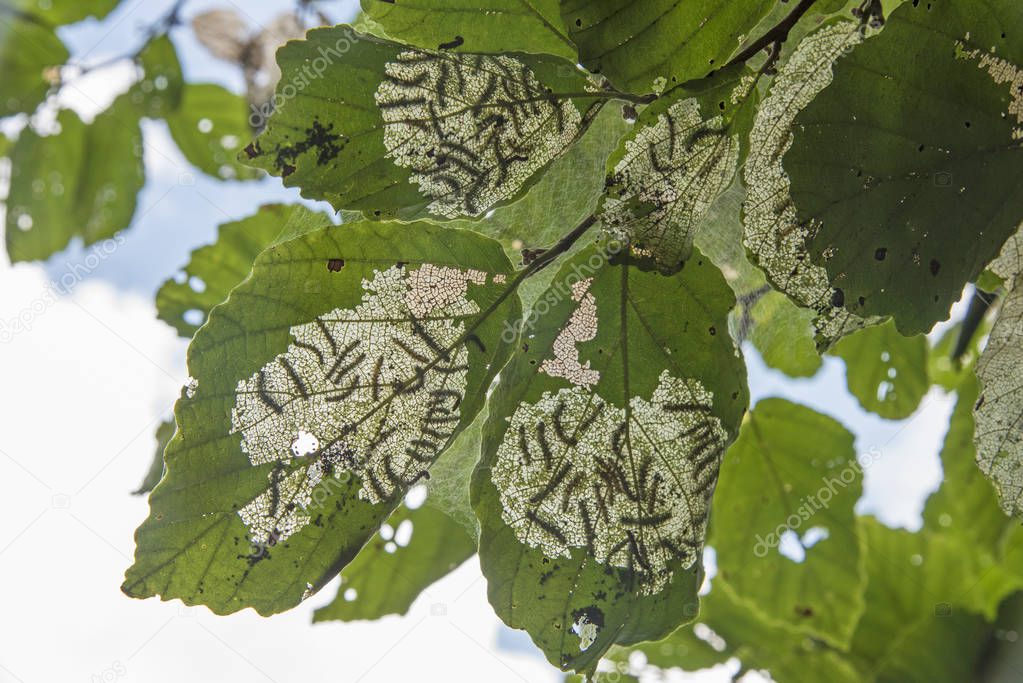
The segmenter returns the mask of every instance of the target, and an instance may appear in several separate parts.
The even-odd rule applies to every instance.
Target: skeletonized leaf
[[[750,138],[750,151],[744,167],[744,182],[748,195],[743,207],[744,243],[753,262],[763,270],[771,283],[798,304],[816,311],[815,325],[818,347],[826,347],[845,334],[862,326],[864,321],[845,310],[842,294],[830,285],[826,270],[808,254],[805,243],[809,233],[807,226],[799,221],[790,193],[790,180],[782,165],[782,159],[791,145],[793,121],[798,113],[831,82],[833,62],[863,40],[858,22],[842,20],[828,23],[806,37],[779,70],[768,94],[759,107]]]
[[[848,388],[863,408],[887,419],[895,420],[907,418],[913,413],[930,387],[927,338],[923,335],[905,336],[900,333],[891,320],[859,330],[839,341],[831,352],[845,361]]]
[[[142,156],[142,136],[137,112],[127,96],[121,96],[89,126],[70,110],[61,111],[57,119],[61,131],[53,135],[41,136],[29,128],[22,132],[11,154],[12,168],[10,188],[7,203],[6,232],[7,250],[12,262],[44,259],[67,246],[73,237],[81,237],[86,246],[108,237],[129,226],[135,212],[137,195],[144,183]]]
[[[738,48],[744,37],[774,5],[773,0],[697,0],[686,2],[671,0],[655,0],[640,3],[629,0],[562,0],[562,14],[571,37],[579,47],[579,57],[582,64],[593,72],[606,76],[617,87],[634,93],[650,93],[656,88],[672,87],[705,76],[723,65]]]
[[[565,232],[565,226],[577,225],[593,214],[605,190],[605,170],[607,159],[631,125],[625,120],[620,105],[607,105],[601,109],[579,139],[562,155],[553,161],[540,178],[518,201],[495,209],[480,220],[463,219],[449,224],[483,233],[501,241],[513,262],[526,261],[528,253],[554,245]],[[556,269],[548,267],[523,282],[519,290],[524,306],[528,306],[543,293],[556,273]],[[585,245],[578,242],[568,253],[573,254]]]
[[[583,128],[583,114],[595,101],[608,99],[606,94],[586,91],[590,82],[571,62],[551,56],[515,54],[483,55],[416,49],[358,33],[344,25],[310,32],[306,40],[289,43],[277,54],[284,76],[276,94],[277,111],[262,134],[246,151],[253,164],[283,177],[287,186],[300,186],[305,197],[329,200],[336,208],[360,210],[371,216],[412,216],[425,212],[444,217],[479,216],[494,206],[517,198],[547,165],[570,145]]]
[[[473,478],[473,503],[481,524],[480,555],[491,604],[509,626],[525,629],[553,663],[565,669],[589,670],[612,644],[660,638],[696,614],[696,592],[702,578],[701,553],[710,500],[721,454],[734,437],[747,400],[744,366],[727,332],[727,315],[735,299],[713,264],[697,254],[673,277],[643,271],[630,262],[610,263],[606,248],[589,246],[567,261],[533,311],[520,345],[491,398],[482,460]]]
[[[204,604],[219,614],[252,607],[263,615],[288,609],[323,586],[357,554],[413,484],[427,477],[430,465],[481,408],[487,388],[510,352],[501,335],[503,321],[520,315],[507,259],[498,243],[473,233],[447,230],[431,224],[359,223],[311,231],[267,249],[256,261],[251,274],[209,318],[189,347],[189,369],[194,381],[175,408],[179,430],[166,451],[167,474],[150,497],[151,515],[137,532],[136,563],[128,570],[123,590],[133,597],[160,596]]]
[[[157,317],[176,329],[181,336],[191,338],[195,332],[206,320],[211,309],[227,299],[230,292],[247,277],[257,256],[274,241],[277,236],[292,225],[301,224],[310,229],[318,229],[330,224],[329,218],[299,205],[275,205],[262,206],[257,213],[244,219],[219,226],[217,242],[196,249],[180,275],[164,282],[156,296]]]
[[[483,53],[520,52],[552,54],[576,60],[576,49],[565,29],[557,0],[491,0],[484,4],[473,0],[407,0],[397,3],[386,0],[362,0],[362,7],[368,18],[379,23],[386,34],[395,39],[418,47]]]
[[[633,126],[624,119],[621,106],[609,105],[602,108],[579,138],[567,151],[552,162],[535,184],[531,186],[521,199],[495,209],[480,220],[468,219],[453,221],[449,225],[474,230],[493,237],[502,243],[514,261],[523,249],[546,248],[556,243],[565,233],[565,226],[577,225],[593,213],[605,191],[606,167],[607,159],[617,146],[619,141]],[[523,284],[532,289],[538,280],[545,279],[546,271],[541,271]]]
[[[355,560],[341,572],[341,583],[335,600],[314,612],[313,622],[336,620],[345,621],[377,619],[390,614],[405,614],[419,595],[433,583],[448,574],[476,552],[475,542],[462,526],[438,510],[424,505],[413,510],[401,507],[391,515],[386,526],[361,550]]]
[[[1023,223],[1021,223],[1019,229],[1007,239],[1003,245],[999,254],[987,267],[990,272],[1004,283],[1011,284],[1017,274],[1023,272]]]
[[[807,408],[779,398],[760,401],[744,421],[739,438],[724,458],[712,513],[714,523],[709,543],[715,548],[719,571],[754,613],[769,623],[782,624],[841,648],[848,645],[863,608],[862,594],[866,579],[863,556],[855,527],[854,505],[862,493],[862,474],[853,446],[853,436],[839,422]],[[781,554],[780,549],[786,534],[804,556],[798,564]]]
[[[749,121],[747,104],[756,100],[753,94],[756,80],[753,73],[743,67],[729,69],[703,82],[679,89],[646,108],[638,118],[634,132],[626,138],[609,160],[607,193],[598,213],[608,234],[630,244],[634,254],[648,256],[663,272],[671,272],[687,259],[692,249],[694,236],[715,200],[732,184],[740,158],[740,141],[747,134]]]
[[[801,222],[807,225],[811,258],[826,270],[827,280],[835,289],[834,303],[859,316],[892,316],[903,334],[926,333],[936,321],[944,320],[966,283],[977,276],[1023,219],[1023,47],[1023,18],[1017,0],[991,0],[980,10],[961,0],[933,0],[925,3],[904,3],[889,16],[884,30],[835,64],[833,81],[795,120],[793,145],[783,161],[792,181],[792,195]]]
[[[977,362],[977,375],[981,384],[981,390],[974,411],[978,467],[995,483],[1005,513],[1018,517],[1023,516],[1023,374],[1020,369],[1023,365],[1023,287],[1019,284],[1020,277],[1017,272],[1010,283],[1010,287],[991,330],[988,342]]]

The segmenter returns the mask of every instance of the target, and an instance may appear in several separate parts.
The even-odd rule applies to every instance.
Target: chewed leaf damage
[[[555,98],[526,65],[513,57],[404,51],[385,66],[385,77],[374,97],[385,122],[384,141],[388,157],[412,172],[411,179],[425,196],[434,200],[427,209],[440,216],[480,215],[496,203],[514,196],[529,177],[561,153],[580,131],[581,114],[569,100]]]
[[[241,447],[253,465],[273,464],[266,491],[238,511],[256,543],[277,543],[300,530],[311,521],[307,511],[316,487],[327,477],[359,476],[362,483],[358,496],[372,503],[387,501],[423,477],[432,462],[446,446],[460,420],[460,405],[466,391],[468,354],[465,344],[456,344],[466,330],[459,318],[479,313],[478,305],[467,298],[467,287],[487,283],[486,273],[427,264],[415,270],[394,266],[363,281],[364,298],[354,309],[338,308],[290,330],[293,340],[286,350],[237,386],[231,432],[241,434]]]
[[[958,55],[963,58],[976,61],[979,68],[985,71],[995,83],[1007,85],[1010,100],[1006,115],[1014,119],[1018,125],[1012,129],[1012,140],[1023,140],[1023,69],[1009,61],[978,49],[968,49],[963,41],[957,41],[955,45]]]
[[[575,282],[571,287],[571,298],[580,304],[573,312],[565,328],[559,333],[552,346],[554,357],[544,360],[540,367],[541,371],[553,377],[561,377],[579,386],[592,386],[598,382],[600,373],[590,367],[590,362],[581,363],[578,344],[596,338],[598,324],[596,301],[589,289],[593,281],[592,277]]]
[[[689,256],[697,227],[715,200],[731,183],[738,165],[739,147],[737,138],[729,133],[721,115],[704,120],[696,99],[689,98],[675,103],[652,124],[640,131],[634,139],[626,142],[626,153],[616,166],[611,179],[610,193],[604,200],[602,218],[607,232],[614,238],[630,243],[634,249],[650,254],[662,269],[671,270]]]
[[[846,311],[843,290],[832,287],[825,269],[811,260],[805,244],[811,236],[811,226],[800,222],[790,194],[790,180],[782,165],[782,159],[792,142],[792,128],[795,118],[832,80],[832,65],[843,53],[864,40],[858,22],[839,22],[823,28],[804,39],[786,63],[782,66],[756,116],[750,138],[751,146],[744,168],[744,179],[747,195],[743,208],[744,243],[754,261],[767,275],[772,283],[800,305],[815,310],[818,314],[814,322],[820,346],[825,347],[845,334],[863,326],[864,320]]]
[[[633,397],[627,409],[605,401],[579,386],[546,393],[534,404],[520,404],[510,419],[491,474],[503,506],[502,516],[521,542],[541,550],[548,558],[569,557],[572,549],[581,549],[598,562],[634,572],[644,593],[654,594],[668,585],[674,567],[690,568],[700,557],[710,500],[728,433],[713,413],[713,397],[698,380],[677,378],[664,371],[651,398]],[[589,639],[585,624],[580,624],[580,638]]]

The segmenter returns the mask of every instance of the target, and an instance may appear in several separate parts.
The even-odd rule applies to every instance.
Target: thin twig
[[[776,55],[781,44],[785,42],[791,29],[817,0],[800,0],[797,6],[776,25],[728,62],[726,66],[731,66],[735,64],[744,63],[764,49],[774,45]]]
[[[146,47],[151,41],[168,34],[171,29],[180,24],[180,12],[188,0],[176,0],[173,6],[162,16],[147,29],[140,47],[131,53],[115,56],[93,64],[77,66],[78,72],[73,78],[61,81],[60,85],[64,85],[87,74],[107,68],[126,60],[137,61]]]

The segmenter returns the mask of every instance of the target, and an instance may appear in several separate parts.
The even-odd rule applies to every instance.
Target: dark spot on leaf
[[[253,142],[246,146],[244,150],[249,159],[252,159],[259,155],[261,151],[257,143]]]
[[[454,39],[448,42],[442,43],[437,48],[443,50],[448,50],[457,48],[464,44],[464,39],[461,35],[456,35]]]
[[[832,306],[836,308],[844,306],[844,292],[840,289],[836,289],[833,293],[831,298],[831,302]]]
[[[795,611],[797,615],[805,618],[811,617],[815,614],[812,608],[807,606],[797,606],[795,607]]]
[[[929,269],[932,276],[937,276],[940,270],[941,265],[939,261],[935,259],[932,259],[929,265]]]
[[[581,27],[582,25],[582,23],[581,18],[577,18],[575,22],[575,23],[577,27]]]
[[[878,247],[875,252],[875,258],[877,261],[881,261],[885,260],[887,253],[887,248],[883,247]]]
[[[572,617],[575,622],[579,622],[580,617],[586,616],[587,621],[595,625],[599,628],[603,628],[605,621],[604,613],[598,608],[592,605],[572,612]]]
[[[861,307],[865,305],[865,297],[861,296],[858,298],[858,302]]]
[[[713,325],[709,328],[709,332],[711,336],[717,335],[716,334],[716,329]]]
[[[330,272],[338,272],[344,267],[345,263],[344,259],[335,258],[333,259],[329,259],[327,263],[327,267]]]
[[[311,126],[305,130],[306,140],[294,144],[278,148],[276,164],[282,171],[283,176],[289,175],[295,171],[294,163],[299,156],[312,149],[317,149],[317,165],[324,165],[335,159],[340,153],[344,146],[344,141],[341,135],[332,133],[333,123],[325,127],[318,120],[314,120]]]

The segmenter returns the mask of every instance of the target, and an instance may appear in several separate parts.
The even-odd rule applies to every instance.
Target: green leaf
[[[979,389],[978,381],[970,371],[956,390],[958,395],[941,452],[943,480],[940,488],[928,498],[923,512],[924,528],[942,534],[959,534],[965,542],[983,551],[995,553],[1007,527],[1014,526],[1000,509],[996,493],[991,483],[977,467],[976,452],[973,441],[974,431],[973,407],[977,401]]]
[[[739,215],[745,191],[737,178],[709,209],[701,227],[696,233],[694,244],[719,267],[736,295],[739,304],[733,318],[734,337],[740,342],[748,339],[757,349],[767,365],[792,377],[814,376],[822,362],[815,346],[811,312],[797,307],[786,297],[766,286],[764,274],[750,263],[742,241],[743,229]]]
[[[790,180],[782,166],[782,158],[792,141],[792,129],[794,117],[832,80],[831,65],[843,54],[863,40],[858,22],[842,20],[828,22],[802,40],[786,62],[781,66],[768,94],[759,107],[750,138],[750,152],[745,164],[743,178],[747,193],[743,209],[744,243],[754,264],[762,269],[773,286],[787,295],[797,304],[814,312],[815,337],[819,348],[826,348],[843,335],[864,325],[865,321],[841,308],[841,297],[829,283],[828,276],[821,264],[809,257],[805,246],[808,230],[798,219],[790,194]]]
[[[482,460],[473,478],[473,504],[481,523],[480,558],[491,604],[508,626],[526,630],[552,663],[564,669],[590,670],[611,645],[662,637],[696,613],[705,525],[720,456],[735,435],[748,399],[744,366],[727,332],[727,315],[735,300],[716,267],[697,253],[671,278],[639,269],[610,246],[589,246],[567,261],[524,325],[523,336],[491,399]]]
[[[1023,286],[1014,286],[1007,294],[992,328],[987,344],[977,361],[977,373],[981,386],[979,398],[973,411],[976,422],[975,437],[978,467],[990,478],[998,492],[1003,511],[1018,518],[1023,517],[1023,374],[1020,370],[1023,359]],[[1009,285],[1015,285],[1019,280],[1018,274]]]
[[[573,63],[553,56],[514,54],[491,56],[416,49],[357,33],[345,25],[309,32],[306,40],[290,42],[279,51],[278,60],[284,75],[277,90],[276,111],[262,135],[245,151],[251,163],[283,178],[287,186],[300,186],[305,197],[328,200],[338,209],[360,210],[373,217],[412,216],[428,213],[449,218],[481,215],[494,206],[518,198],[548,163],[561,154],[583,129],[583,115],[595,102],[608,99],[607,93],[588,92],[589,81]]]
[[[914,533],[886,528],[870,517],[861,519],[861,527],[867,541],[869,578],[866,597],[868,606],[858,626],[852,648],[852,656],[865,679],[888,682],[955,683],[972,680],[988,632],[980,613],[993,620],[1000,600],[1020,588],[1019,580],[1010,578],[987,554],[964,548],[960,539],[924,532]]]
[[[702,597],[699,621],[692,627],[683,627],[662,642],[643,644],[636,648],[648,656],[650,662],[661,668],[676,666],[692,671],[726,662],[731,657],[737,657],[746,669],[769,670],[772,680],[782,683],[793,683],[803,681],[826,681],[837,683],[861,683],[865,680],[842,655],[822,642],[796,631],[762,619],[749,611],[748,606],[726,580],[716,577],[709,595]],[[696,635],[697,630],[703,637]]]
[[[569,38],[561,17],[558,0],[492,0],[484,5],[470,0],[407,0],[397,3],[386,0],[362,0],[362,7],[370,19],[378,22],[388,36],[404,43],[427,49],[448,49],[463,52],[490,53],[515,52],[546,53],[576,60],[576,48]]]
[[[135,212],[137,196],[144,183],[141,131],[137,112],[126,97],[121,97],[88,126],[70,110],[62,110],[57,117],[59,133],[43,137],[29,128],[22,132],[11,155],[12,167],[6,224],[7,250],[12,262],[44,259],[66,247],[73,237],[82,237],[85,246],[109,237],[129,226]]]
[[[636,93],[647,93],[703,77],[725,64],[745,36],[771,8],[774,0],[696,0],[684,3],[671,0],[656,0],[639,4],[630,0],[562,0],[562,15],[572,38],[579,47],[579,60],[590,71],[604,75],[617,88]]]
[[[59,68],[69,59],[69,53],[50,25],[37,16],[22,14],[0,5],[0,73],[4,74],[0,82],[0,118],[20,113],[32,113],[44,99],[59,77]]]
[[[848,388],[863,408],[886,419],[897,420],[909,417],[917,408],[930,386],[928,374],[928,342],[924,335],[902,336],[890,320],[884,323],[859,330],[841,340],[833,347],[832,352],[845,361]]]
[[[167,445],[174,434],[176,427],[174,419],[168,419],[160,423],[155,434],[157,445],[151,465],[138,489],[132,492],[135,495],[145,494],[153,490],[164,474],[164,452]]]
[[[928,355],[928,374],[933,384],[947,391],[955,391],[974,374],[975,365],[980,353],[979,344],[981,340],[986,338],[991,324],[986,319],[975,332],[961,357],[957,359],[952,357],[963,328],[962,323],[957,323],[946,330],[931,349]]]
[[[815,346],[813,336],[813,312],[795,306],[787,297],[776,291],[767,291],[763,296],[757,297],[750,312],[747,333],[749,341],[754,345],[767,365],[793,378],[810,377],[816,374],[822,364],[822,360]]]
[[[474,541],[474,548],[479,535],[478,522],[470,501],[470,486],[472,474],[481,456],[482,430],[488,415],[488,409],[485,405],[475,420],[458,435],[447,450],[438,459],[431,468],[431,478],[426,484],[428,495],[424,505],[433,508],[461,526],[463,531]]]
[[[472,422],[498,369],[505,363],[511,348],[501,339],[502,321],[520,316],[510,265],[499,244],[481,236],[424,223],[400,224],[362,222],[339,227],[329,226],[271,247],[256,260],[251,274],[198,332],[189,349],[189,370],[195,382],[175,406],[179,430],[166,451],[167,474],[150,497],[151,514],[137,532],[136,563],[128,570],[123,590],[133,597],[161,596],[205,605],[218,614],[250,607],[264,615],[289,609],[330,581],[352,559],[460,430]]]
[[[383,538],[380,532],[360,551],[355,560],[344,569],[337,597],[330,604],[314,611],[313,622],[336,620],[345,621],[377,619],[390,614],[405,615],[417,597],[433,583],[451,572],[475,553],[475,542],[462,526],[437,510],[424,505],[414,510],[399,508],[388,518],[388,539]],[[411,539],[403,545],[391,539],[407,526],[412,529]]]
[[[852,435],[837,421],[804,407],[779,398],[760,401],[744,422],[738,439],[725,456],[714,501],[710,544],[716,549],[719,575],[727,580],[752,612],[769,623],[779,623],[838,647],[848,645],[863,607],[862,593],[866,578],[853,510],[862,490],[862,467],[856,458]],[[778,548],[785,534],[793,536],[805,557],[799,563],[781,555]]]
[[[810,224],[810,255],[826,269],[829,282],[836,287],[835,303],[860,316],[891,315],[904,335],[928,331],[936,321],[945,319],[965,284],[977,276],[1023,219],[1023,95],[1019,91],[1023,60],[1023,17],[1015,0],[990,0],[982,11],[959,0],[935,0],[902,4],[891,16],[882,34],[865,42],[836,64],[834,82],[796,117],[794,141],[783,162],[792,179],[792,197],[802,222]]]
[[[90,17],[102,19],[116,8],[121,0],[75,0],[75,2],[62,2],[58,0],[0,0],[0,17],[7,12],[19,12],[26,13],[44,22],[56,25],[63,25],[75,23]]]
[[[167,123],[173,139],[189,162],[203,172],[215,178],[226,180],[245,180],[260,177],[260,172],[239,162],[237,155],[251,137],[245,99],[215,84],[187,84],[184,89],[180,107],[166,116]]]
[[[132,101],[142,108],[143,115],[152,118],[164,118],[181,106],[185,84],[179,60],[173,43],[167,35],[162,35],[151,40],[140,52],[138,62],[142,70],[142,78],[132,87]]]
[[[724,71],[702,82],[676,89],[643,110],[632,133],[625,138],[608,162],[608,188],[598,214],[608,234],[631,245],[634,254],[649,258],[663,272],[670,273],[690,256],[695,235],[713,204],[731,185],[740,161],[740,147],[749,130],[755,94],[756,76],[743,66]]]
[[[166,280],[156,295],[157,317],[176,329],[181,336],[191,338],[207,317],[212,308],[227,299],[229,293],[247,277],[257,256],[274,241],[277,236],[291,224],[305,224],[311,229],[318,229],[330,224],[329,218],[299,205],[274,205],[262,206],[257,213],[239,221],[224,224],[219,227],[217,241],[213,244],[201,247],[192,252],[190,262],[183,268],[183,276]]]

